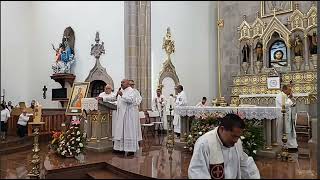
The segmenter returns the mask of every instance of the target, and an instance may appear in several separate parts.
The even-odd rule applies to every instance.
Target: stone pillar
[[[251,59],[250,63],[251,69],[251,74],[254,74],[254,57],[253,59],[254,55],[253,57],[254,49],[254,45],[253,41],[249,44],[251,44],[250,50],[251,48],[250,53],[251,51],[250,56],[250,61]]]
[[[139,90],[142,97],[142,102],[140,108],[144,109],[151,108],[151,56],[151,1],[125,1],[124,5],[125,17],[124,21],[125,43],[125,74],[126,78],[134,80],[136,84],[136,88]]]

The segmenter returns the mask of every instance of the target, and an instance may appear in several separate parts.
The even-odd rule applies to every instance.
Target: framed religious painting
[[[270,89],[280,89],[280,77],[268,77],[267,80],[267,88]]]
[[[288,13],[293,11],[293,1],[261,1],[261,16],[262,18],[272,16],[274,15],[274,11],[276,15]]]
[[[66,115],[81,115],[82,113],[82,99],[86,97],[89,89],[90,83],[88,82],[76,82],[78,83],[74,83],[72,89],[71,94],[69,98],[68,104],[66,110]]]

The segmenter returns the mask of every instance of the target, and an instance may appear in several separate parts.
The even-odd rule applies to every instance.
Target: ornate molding
[[[307,29],[306,27],[307,31],[308,31],[313,28],[317,27],[317,8],[315,4],[316,3],[312,3],[312,5],[307,14],[306,13],[307,23]]]
[[[289,22],[291,26],[291,32],[298,30],[300,30],[304,31],[304,17],[303,13],[299,10],[299,8],[298,4],[295,4],[295,9],[291,16],[289,18]]]
[[[159,79],[158,84],[161,85],[164,78],[167,77],[168,77],[172,78],[175,83],[175,85],[176,85],[180,84],[178,76],[175,70],[175,68],[171,61],[172,60],[167,60],[163,63],[163,67],[159,74]]]
[[[114,89],[114,83],[110,75],[107,73],[106,68],[102,67],[102,66],[99,59],[102,54],[105,54],[104,43],[103,41],[100,45],[99,40],[100,42],[99,34],[100,33],[96,32],[96,39],[95,37],[96,44],[93,45],[92,43],[91,48],[91,52],[90,54],[94,56],[96,58],[96,62],[94,67],[91,69],[89,74],[85,81],[87,82],[91,82],[95,80],[99,80],[103,81],[107,84],[110,84]]]

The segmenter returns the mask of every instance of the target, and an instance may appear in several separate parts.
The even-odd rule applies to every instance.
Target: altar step
[[[137,174],[127,171],[121,169],[116,167],[109,164],[108,164],[102,169],[93,170],[87,173],[87,174],[89,177],[89,179],[152,179],[148,177],[147,177]]]
[[[13,136],[9,136],[5,141],[0,141],[0,155],[7,154],[9,154],[32,149],[33,145],[32,137],[27,137],[21,138]]]

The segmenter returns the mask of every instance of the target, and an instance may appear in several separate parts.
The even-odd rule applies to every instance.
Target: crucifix
[[[45,85],[44,86],[42,90],[43,90],[43,98],[46,99],[46,93],[47,89]]]

